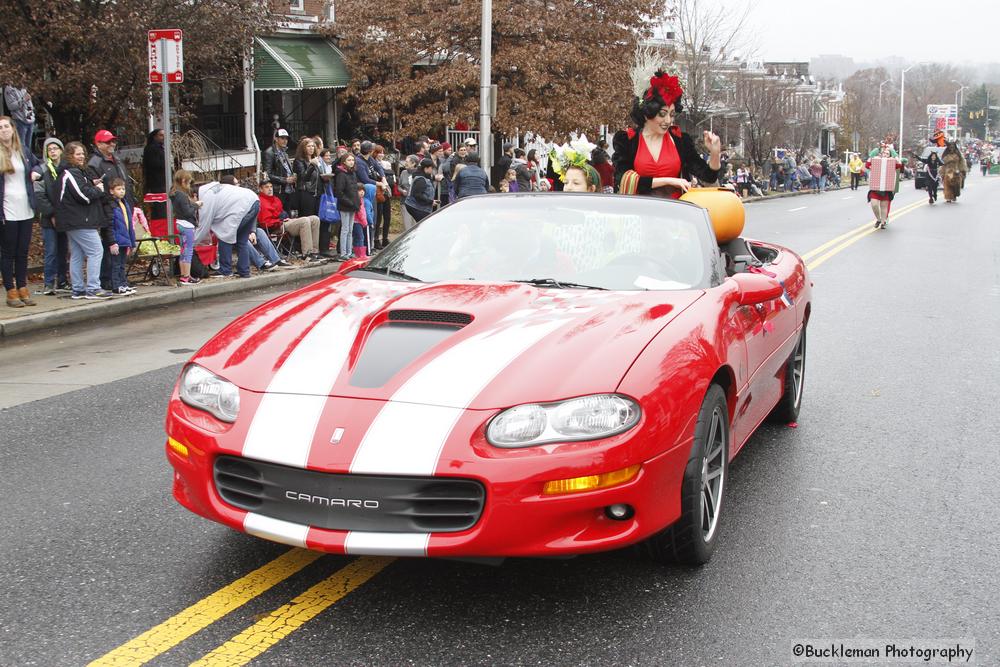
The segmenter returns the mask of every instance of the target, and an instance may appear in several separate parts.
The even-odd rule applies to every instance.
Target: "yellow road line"
[[[363,557],[354,561],[284,605],[192,664],[191,667],[236,667],[245,665],[374,576],[392,562],[395,558]]]
[[[877,231],[874,227],[869,227],[867,230],[855,235],[806,265],[809,270],[813,270],[828,259],[851,245],[861,239]],[[889,221],[894,221],[903,216],[923,206],[928,204],[922,201],[914,205],[909,206],[901,210],[897,213],[889,216]],[[875,224],[873,219],[872,224]]]
[[[873,228],[874,218],[867,223],[845,233],[801,255],[802,261],[807,261],[811,258],[818,255],[834,245],[854,235]],[[904,207],[893,213],[889,217],[890,220],[895,219],[895,217],[927,203],[921,200]]]
[[[231,583],[139,636],[90,663],[89,667],[141,665],[172,648],[181,642],[314,562],[325,554],[303,549],[294,549]]]

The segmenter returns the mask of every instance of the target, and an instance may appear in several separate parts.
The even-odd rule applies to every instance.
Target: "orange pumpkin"
[[[733,191],[723,188],[691,188],[679,198],[694,204],[707,210],[715,232],[718,243],[723,244],[738,238],[742,233],[745,223],[745,210],[741,198]]]

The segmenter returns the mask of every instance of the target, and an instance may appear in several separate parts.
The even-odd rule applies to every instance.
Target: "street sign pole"
[[[172,183],[171,131],[169,109],[169,83],[166,74],[168,70],[167,55],[167,39],[160,39],[159,43],[162,78],[162,97],[164,140],[165,168],[165,191],[168,195],[166,201],[167,229],[169,235],[173,235],[175,231],[175,223],[172,208],[172,203],[169,195]]]
[[[162,98],[165,168],[165,191],[167,195],[165,205],[167,217],[167,234],[172,235],[176,233],[175,222],[169,195],[172,184],[172,164],[169,83],[182,83],[184,79],[183,70],[183,33],[180,29],[148,30],[148,64],[150,84],[162,83]]]

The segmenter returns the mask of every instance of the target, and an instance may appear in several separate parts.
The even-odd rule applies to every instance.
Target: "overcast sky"
[[[855,61],[867,61],[896,56],[914,61],[927,60],[957,64],[1000,62],[1000,0],[834,0],[829,2],[804,0],[730,0],[733,7],[751,6],[749,22],[759,36],[758,52],[765,60],[804,61],[819,55],[837,54],[853,57]]]

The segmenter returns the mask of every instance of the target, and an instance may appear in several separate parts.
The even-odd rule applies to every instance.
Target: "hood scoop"
[[[435,324],[442,324],[459,327],[463,327],[472,322],[472,316],[466,313],[440,311],[403,309],[389,310],[387,314],[389,322],[405,322]]]
[[[368,336],[356,365],[351,375],[350,386],[362,388],[372,388],[381,387],[423,354],[448,338],[472,321],[472,317],[465,313],[422,310],[390,310],[384,323],[376,327]]]

